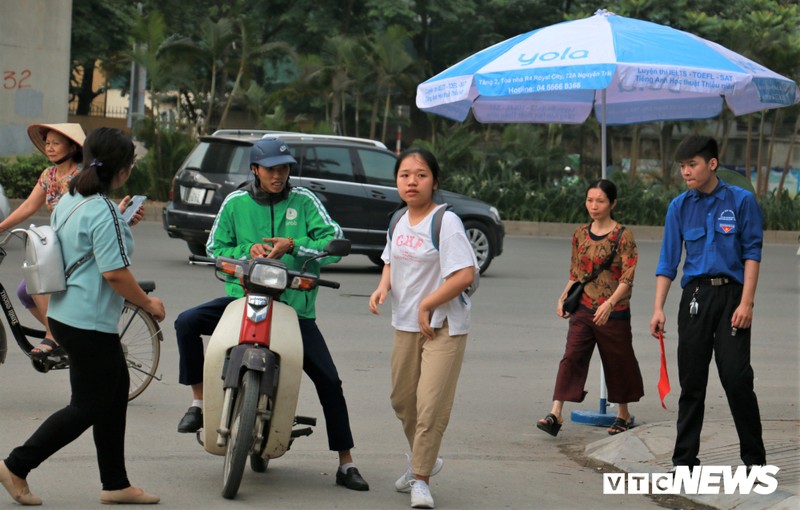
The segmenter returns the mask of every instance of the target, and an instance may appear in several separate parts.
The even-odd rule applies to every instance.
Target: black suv
[[[384,247],[390,215],[400,202],[393,173],[396,157],[380,142],[358,138],[271,131],[219,130],[212,135],[204,137],[188,156],[174,177],[169,201],[163,211],[163,226],[170,237],[185,239],[192,253],[205,255],[205,244],[214,220],[224,198],[242,182],[250,178],[249,161],[250,148],[254,142],[266,136],[277,137],[285,141],[298,163],[292,171],[290,181],[292,185],[309,188],[317,195],[352,243],[352,253],[367,255],[375,264],[382,265],[380,257]],[[504,228],[497,209],[481,201],[442,190],[434,200],[450,204],[463,221],[482,271],[488,268],[493,258],[500,255],[503,249]]]

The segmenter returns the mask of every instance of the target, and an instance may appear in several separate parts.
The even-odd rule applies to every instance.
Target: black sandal
[[[48,338],[44,338],[39,345],[30,351],[30,356],[37,360],[42,360],[54,355],[59,355],[63,352],[63,348],[52,339]]]
[[[608,434],[613,436],[626,431],[632,427],[632,423],[626,421],[621,418],[617,417],[613,423],[612,423],[611,427],[607,429]]]
[[[552,413],[548,413],[544,419],[538,420],[536,424],[537,428],[551,435],[552,436],[556,437],[562,426],[562,422],[559,422],[558,418]]]

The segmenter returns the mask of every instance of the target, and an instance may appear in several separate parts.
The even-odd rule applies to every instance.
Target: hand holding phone
[[[123,214],[123,219],[129,224],[133,218],[135,214],[146,200],[148,198],[143,195],[134,195],[128,203],[128,205]]]

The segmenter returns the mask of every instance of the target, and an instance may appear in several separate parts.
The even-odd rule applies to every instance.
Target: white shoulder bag
[[[85,256],[79,260],[66,271],[60,243],[57,236],[57,230],[48,225],[30,225],[29,229],[16,229],[12,232],[25,234],[25,255],[22,267],[26,288],[29,294],[47,294],[66,291],[66,280],[79,265],[91,258],[91,254]],[[64,221],[58,228],[64,225],[71,215],[83,204],[99,197],[90,197],[83,200],[72,209]]]

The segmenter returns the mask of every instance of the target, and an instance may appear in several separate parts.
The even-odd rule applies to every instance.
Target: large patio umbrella
[[[601,126],[602,176],[606,177],[606,126],[647,122],[711,118],[719,115],[725,102],[736,116],[800,103],[800,93],[796,83],[725,47],[686,32],[650,22],[618,16],[600,9],[592,17],[556,24],[519,35],[474,54],[419,85],[415,104],[422,110],[458,121],[465,121],[471,109],[477,121],[484,123],[584,123],[593,109]],[[606,413],[605,386],[601,369],[600,411],[573,411],[573,422],[609,426],[614,416]]]
[[[549,26],[514,37],[474,54],[417,86],[416,104],[421,110],[459,121],[465,120],[471,108],[477,121],[485,123],[584,123],[593,109],[601,126],[602,168],[605,175],[607,125],[709,118],[719,115],[725,101],[735,116],[800,103],[800,94],[796,83],[720,45],[683,31],[650,22],[619,16],[601,9],[590,17]]]

